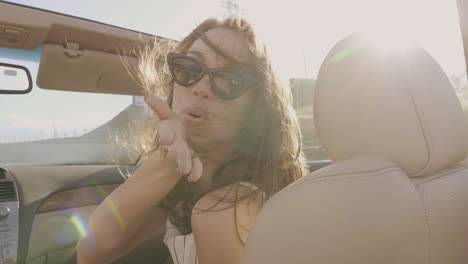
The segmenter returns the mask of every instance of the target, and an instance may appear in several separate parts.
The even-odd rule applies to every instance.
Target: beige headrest
[[[394,51],[386,51],[359,35],[352,35],[339,42],[329,53],[321,67],[316,84],[314,100],[314,118],[321,143],[331,159],[335,161],[345,160],[357,155],[383,155],[395,161],[410,177],[425,175],[464,159],[468,155],[467,124],[461,105],[449,80],[441,68],[431,56],[421,48],[416,47]]]

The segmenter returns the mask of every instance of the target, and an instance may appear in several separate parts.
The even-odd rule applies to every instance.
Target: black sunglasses
[[[182,86],[190,86],[201,80],[205,74],[209,74],[212,89],[215,94],[222,99],[229,100],[237,98],[245,92],[249,88],[257,86],[257,80],[251,76],[243,72],[220,68],[209,68],[201,62],[191,57],[182,54],[172,53],[167,54],[167,60],[172,77],[175,82]]]

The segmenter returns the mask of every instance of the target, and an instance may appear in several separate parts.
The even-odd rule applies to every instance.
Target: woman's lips
[[[199,124],[207,120],[206,114],[201,110],[199,108],[193,107],[186,107],[182,112],[182,119],[187,122],[193,124]]]

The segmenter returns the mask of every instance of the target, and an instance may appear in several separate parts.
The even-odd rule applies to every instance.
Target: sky
[[[356,32],[366,34],[386,44],[417,44],[428,50],[449,75],[458,75],[465,72],[464,57],[455,0],[293,0],[283,1],[261,0],[238,0],[241,15],[245,16],[255,27],[258,34],[268,47],[275,68],[283,80],[295,77],[315,78],[321,63],[332,46],[343,37]],[[126,96],[71,93],[36,89],[28,96],[12,96],[0,95],[0,144],[3,140],[23,140],[40,136],[50,136],[53,127],[62,135],[72,135],[90,130],[106,122],[131,103],[131,97]],[[15,2],[99,21],[139,31],[179,40],[190,32],[195,26],[206,18],[213,16],[222,17],[227,11],[221,7],[222,0],[165,0],[86,0],[74,1],[52,0],[16,0]]]
[[[464,64],[460,30],[455,0],[289,0],[285,1],[257,0],[238,0],[242,15],[252,22],[269,48],[273,61],[283,77],[302,76],[315,77],[325,55],[338,40],[354,32],[364,33],[389,42],[397,40],[423,46],[435,57],[446,71],[457,74],[464,71]],[[223,16],[226,12],[221,6],[223,0],[104,0],[97,1],[93,0],[68,1],[58,0],[15,0],[14,2],[43,8],[87,18],[119,26],[175,39],[181,39],[205,18],[213,16]]]

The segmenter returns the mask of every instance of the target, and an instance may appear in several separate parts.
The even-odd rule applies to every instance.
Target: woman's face
[[[174,89],[172,105],[172,109],[180,118],[184,124],[192,141],[201,147],[205,146],[209,149],[220,151],[220,149],[229,150],[229,142],[238,132],[241,123],[245,118],[249,107],[253,100],[253,92],[249,89],[236,99],[226,100],[222,99],[215,94],[212,88],[209,75],[207,73],[199,82],[187,87],[174,83]],[[207,31],[204,35],[215,45],[225,53],[244,63],[248,63],[251,58],[246,42],[240,33],[224,28],[220,27]],[[197,39],[187,51],[185,55],[195,58],[210,68],[224,68],[235,69],[236,65],[211,49],[202,39]]]

